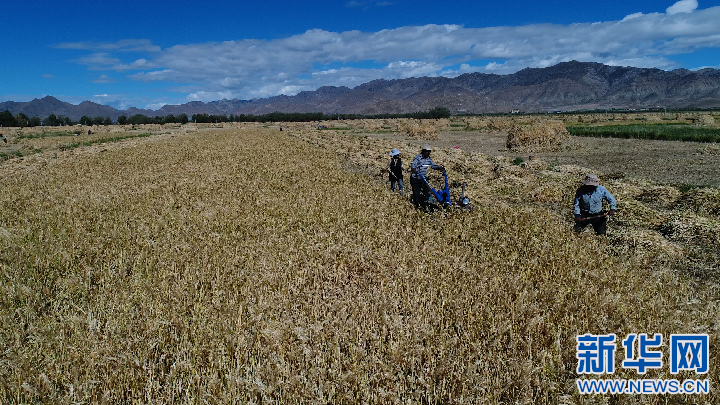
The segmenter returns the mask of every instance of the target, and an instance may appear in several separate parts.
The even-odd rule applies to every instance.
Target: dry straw
[[[684,193],[681,198],[677,201],[677,207],[681,209],[691,211],[701,215],[707,216],[713,218],[718,218],[720,215],[720,190],[711,188],[696,188]]]
[[[438,133],[435,120],[399,120],[397,127],[397,132],[410,138],[415,138],[427,140],[432,140],[437,139]]]
[[[508,130],[508,135],[506,143],[507,148],[514,151],[531,152],[556,151],[560,149],[563,143],[569,139],[569,134],[562,122],[553,120],[550,120],[528,125],[517,125]]]
[[[697,125],[707,127],[712,127],[716,126],[716,121],[713,116],[707,114],[703,114],[699,116],[698,116],[696,120],[695,121],[695,125]]]
[[[92,153],[63,156],[41,170],[20,171],[0,181],[0,325],[0,397],[3,403],[579,403],[596,401],[576,393],[576,335],[587,333],[687,332],[717,334],[718,305],[714,287],[673,271],[647,249],[671,249],[637,234],[635,248],[620,254],[612,242],[588,234],[576,236],[562,217],[528,201],[528,188],[543,182],[560,190],[572,189],[575,175],[523,168],[535,182],[511,184],[506,176],[494,177],[491,162],[479,155],[436,148],[432,158],[448,166],[452,178],[467,178],[476,202],[475,212],[429,215],[412,210],[404,199],[363,173],[377,173],[386,163],[389,146],[413,151],[411,146],[297,126],[285,131],[252,127],[136,140]],[[718,363],[712,361],[708,379],[718,378]],[[516,201],[494,192],[503,184]],[[615,378],[637,378],[637,374],[620,370]],[[716,403],[715,392],[702,399]],[[646,401],[659,404],[664,398],[651,397]],[[661,378],[653,370],[644,378]]]

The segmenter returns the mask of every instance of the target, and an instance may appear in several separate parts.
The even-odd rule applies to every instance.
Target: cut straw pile
[[[437,139],[438,133],[435,123],[430,120],[399,120],[397,127],[397,132],[410,138],[415,138],[427,140],[432,140]]]
[[[701,114],[695,121],[695,125],[697,125],[707,127],[714,127],[716,124],[716,120],[711,115],[707,114]]]
[[[699,188],[697,189],[693,189],[687,192],[681,197],[677,203],[677,207],[684,210],[688,210],[701,215],[717,218],[720,217],[720,190],[709,188]]]
[[[550,120],[528,125],[516,125],[509,130],[506,145],[508,149],[518,152],[537,152],[556,151],[560,149],[563,143],[569,139],[569,134],[562,122],[553,120]]]

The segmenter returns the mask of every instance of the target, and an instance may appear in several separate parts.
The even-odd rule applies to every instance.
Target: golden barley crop
[[[478,199],[473,213],[422,214],[371,176],[387,164],[388,142],[313,130],[299,124],[281,132],[256,126],[153,137],[57,157],[40,168],[26,167],[0,179],[0,397],[4,403],[597,403],[606,399],[579,396],[576,386],[575,335],[587,333],[710,333],[711,358],[717,359],[718,302],[715,287],[666,266],[648,254],[638,261],[635,250],[620,253],[607,240],[573,233],[564,218],[529,204],[506,203],[490,193],[509,177],[494,176],[491,161],[465,152],[438,150],[433,157],[457,177],[468,176],[470,189]],[[560,200],[574,175],[566,175],[550,195]],[[713,360],[708,378],[717,382],[719,362]],[[643,397],[642,402],[663,403],[671,397]],[[670,378],[665,371],[649,372],[645,378]],[[633,373],[621,371],[618,378],[637,378]],[[700,400],[715,402],[714,392]]]

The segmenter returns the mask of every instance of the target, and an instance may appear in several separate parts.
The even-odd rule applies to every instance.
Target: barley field
[[[4,403],[239,403],[421,403],[425,404],[508,403],[717,403],[717,393],[700,396],[580,396],[576,386],[576,335],[613,333],[709,333],[712,383],[718,381],[718,287],[716,253],[716,193],[712,190],[673,191],[653,184],[609,182],[627,213],[609,225],[618,231],[608,238],[574,234],[567,216],[568,195],[576,188],[583,168],[512,165],[503,159],[451,149],[439,149],[432,158],[447,165],[451,178],[468,183],[474,211],[427,214],[413,209],[406,198],[390,192],[380,173],[394,142],[328,130],[312,130],[313,125],[286,124],[283,131],[255,126],[158,135],[38,154],[22,162],[8,161],[0,166],[0,401]],[[666,207],[642,202],[651,191],[666,199]],[[642,378],[676,378],[665,367]],[[620,369],[616,378],[638,378],[636,374]],[[644,226],[648,218],[657,222],[655,228]]]

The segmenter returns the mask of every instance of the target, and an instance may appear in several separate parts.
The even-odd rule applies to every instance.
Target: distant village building
[[[513,109],[509,112],[512,114],[519,114],[520,112],[520,110],[518,109]]]

